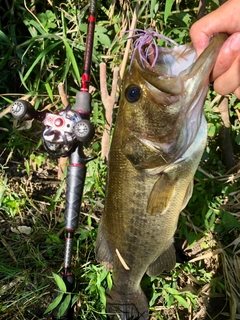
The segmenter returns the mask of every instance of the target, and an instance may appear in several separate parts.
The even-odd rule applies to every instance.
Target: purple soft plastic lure
[[[127,39],[136,38],[138,39],[134,42],[134,47],[133,54],[131,59],[130,68],[136,52],[137,51],[138,51],[140,59],[141,62],[143,66],[147,62],[152,67],[154,67],[158,58],[158,53],[159,47],[156,42],[155,38],[158,38],[164,40],[169,46],[169,44],[178,45],[176,42],[169,38],[163,35],[158,33],[152,29],[150,28],[146,30],[138,29],[133,30],[137,32],[136,34]],[[130,30],[126,32],[130,32],[132,30]]]

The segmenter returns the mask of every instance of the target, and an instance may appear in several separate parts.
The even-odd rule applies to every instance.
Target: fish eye
[[[140,87],[136,86],[130,86],[126,89],[125,93],[126,99],[130,102],[132,103],[138,101],[140,97],[141,93],[141,91]]]

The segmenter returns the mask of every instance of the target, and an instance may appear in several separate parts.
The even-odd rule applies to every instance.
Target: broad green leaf
[[[81,25],[80,23],[79,30],[82,31],[84,33],[88,32],[87,31],[88,25],[86,23],[82,23]]]
[[[79,299],[79,295],[74,295],[72,298],[71,302],[71,306],[72,308]]]
[[[97,46],[99,42],[100,43],[106,47],[109,48],[111,45],[111,41],[108,35],[107,34],[108,30],[104,27],[97,25],[96,24],[95,31],[96,29],[94,40],[94,46]]]
[[[54,273],[52,273],[55,281],[60,290],[64,293],[68,292],[67,291],[67,289],[63,279],[58,274]]]
[[[82,241],[88,238],[91,232],[90,231],[90,230],[83,228],[81,228],[80,240]]]
[[[103,45],[108,48],[111,46],[111,41],[110,39],[106,34],[102,33],[97,35],[98,37],[98,41]]]
[[[105,268],[102,268],[101,272],[98,274],[98,279],[97,279],[99,284],[101,284],[101,283],[106,277],[108,273]]]
[[[171,294],[179,294],[179,291],[173,288],[168,287],[164,289]]]
[[[158,298],[158,297],[162,295],[163,294],[159,292],[159,293],[154,292],[150,301],[149,302],[149,306],[152,307],[155,303]]]
[[[112,277],[110,272],[108,272],[107,279],[108,288],[111,290],[112,288]]]
[[[46,12],[40,13],[38,14],[38,18],[42,24],[43,27],[46,33],[47,31],[48,33],[49,29],[55,29],[57,26],[55,22],[56,18],[55,14],[51,11],[50,10],[46,10]]]
[[[189,308],[189,304],[188,303],[182,296],[178,295],[174,295],[174,297],[178,302],[179,306],[182,306],[188,309]]]
[[[210,123],[208,127],[208,136],[210,137],[214,137],[216,133],[216,126],[214,124]]]
[[[45,314],[49,313],[50,312],[56,308],[60,303],[63,297],[63,294],[61,294],[57,296],[53,301],[47,308],[44,313]]]
[[[36,30],[41,34],[43,35],[46,34],[46,30],[44,30],[38,22],[34,20],[26,20],[22,21],[24,22],[27,27],[28,27],[29,31],[34,38],[37,34]],[[31,27],[33,26],[34,28]]]
[[[101,287],[97,290],[99,291],[100,299],[100,300],[105,307],[106,305],[106,298],[105,289],[102,287]]]
[[[174,295],[169,294],[168,297],[167,301],[165,302],[167,302],[167,308],[169,308],[173,305],[175,300],[174,299]],[[165,299],[166,300],[166,297]]]
[[[71,294],[67,294],[65,298],[61,304],[59,308],[58,315],[59,318],[63,316],[62,315],[66,312],[67,309],[71,307]]]

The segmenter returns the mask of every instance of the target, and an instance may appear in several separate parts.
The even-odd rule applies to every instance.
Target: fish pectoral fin
[[[155,183],[152,190],[148,200],[147,211],[147,213],[151,215],[158,214],[164,214],[166,211],[172,198],[174,191],[176,183],[176,179],[171,179],[166,173],[162,173],[159,178]]]
[[[156,277],[160,275],[163,271],[169,271],[174,268],[174,267],[176,263],[176,257],[175,248],[173,243],[171,243],[167,250],[160,254],[158,258],[152,263],[150,265],[148,268],[147,272],[146,272],[148,276],[152,277]]]
[[[113,267],[113,256],[112,251],[108,243],[104,230],[102,221],[100,221],[98,229],[98,233],[96,242],[95,253],[95,257],[97,261],[103,265],[107,271],[111,270]]]

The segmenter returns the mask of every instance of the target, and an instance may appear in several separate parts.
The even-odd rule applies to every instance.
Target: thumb
[[[196,49],[198,55],[205,49],[209,42],[209,38],[214,34],[221,32],[225,32],[226,33],[231,34],[235,32],[240,31],[240,22],[239,18],[240,10],[240,4],[239,0],[228,0],[224,4],[214,11],[210,13],[201,19],[194,23],[190,30],[190,34],[194,48]]]

